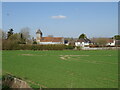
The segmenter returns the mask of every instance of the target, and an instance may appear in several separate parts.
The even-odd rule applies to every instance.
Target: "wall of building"
[[[63,44],[63,42],[40,42],[37,44]]]
[[[115,40],[111,43],[107,43],[106,45],[113,46],[115,46]]]
[[[75,42],[75,46],[83,46],[84,48],[85,45],[89,45],[89,43],[79,42]]]

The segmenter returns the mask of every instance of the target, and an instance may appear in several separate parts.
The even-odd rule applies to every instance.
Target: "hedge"
[[[66,50],[73,49],[74,49],[74,46],[69,46],[71,45],[67,46],[62,44],[56,45],[45,45],[31,44],[19,44],[13,43],[9,45],[3,45],[2,49],[5,50],[64,50],[68,49]]]

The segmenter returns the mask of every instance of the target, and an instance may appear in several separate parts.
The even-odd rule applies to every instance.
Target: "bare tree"
[[[7,36],[6,32],[1,29],[0,30],[0,39],[6,39],[7,37]]]
[[[53,37],[53,35],[48,35],[48,37]]]
[[[0,50],[2,50],[2,30],[0,28]],[[1,59],[0,58],[0,60],[1,60]]]
[[[22,35],[22,36],[26,41],[27,42],[30,38],[30,28],[26,27],[24,28],[22,28],[20,32]]]
[[[92,38],[91,41],[92,41],[98,45],[103,45],[103,46],[107,44],[108,38]]]
[[[2,39],[6,39],[7,37],[7,35],[5,31],[2,31]]]
[[[2,34],[2,29],[0,29],[0,39],[1,39],[3,35]]]

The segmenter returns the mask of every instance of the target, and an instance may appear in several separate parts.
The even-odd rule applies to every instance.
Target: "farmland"
[[[53,88],[117,88],[118,86],[118,55],[116,50],[101,50],[81,51],[68,50],[58,51],[27,51],[18,50],[14,51],[3,51],[2,58],[3,56],[2,66],[3,64],[3,74],[8,73],[12,74],[23,79],[29,83],[31,82],[29,81],[36,83],[34,84],[39,84],[38,86],[42,87]]]

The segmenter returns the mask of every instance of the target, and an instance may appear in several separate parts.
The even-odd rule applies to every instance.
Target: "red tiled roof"
[[[107,39],[107,43],[113,43],[113,39]]]
[[[62,39],[64,38],[60,37],[42,37],[40,40],[40,42],[62,42]]]
[[[95,41],[96,42],[101,40],[106,42],[107,43],[113,43],[114,41],[114,39],[108,38],[95,38],[94,37],[93,42]]]

